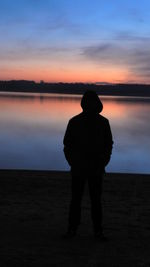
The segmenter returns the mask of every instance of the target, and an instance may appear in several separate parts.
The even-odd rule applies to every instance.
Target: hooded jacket
[[[87,91],[84,95],[81,101],[81,106],[84,111],[72,118],[70,120],[67,127],[63,141],[64,145],[64,150],[65,156],[71,168],[81,170],[88,172],[92,171],[96,171],[100,168],[103,172],[105,167],[109,162],[112,151],[113,140],[112,139],[112,135],[108,119],[107,119],[99,114],[102,110],[103,106],[99,98],[95,92],[91,91]]]

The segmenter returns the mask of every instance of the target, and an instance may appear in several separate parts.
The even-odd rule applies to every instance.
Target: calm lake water
[[[68,121],[71,117],[81,112],[80,102],[81,96],[61,95],[30,94],[6,93],[0,93],[0,169],[22,169],[45,170],[69,170],[69,167],[64,157],[63,150],[63,138]],[[114,145],[111,161],[105,171],[114,172],[143,173],[150,173],[150,99],[140,98],[118,97],[101,97],[104,107],[102,114],[109,119],[112,130]]]

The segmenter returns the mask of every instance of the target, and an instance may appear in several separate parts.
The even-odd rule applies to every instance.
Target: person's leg
[[[91,176],[88,178],[89,190],[91,202],[91,215],[93,223],[93,226],[95,234],[99,232],[102,232],[102,207],[101,203],[102,185],[102,175],[97,176],[95,175],[96,176]]]
[[[72,172],[72,197],[70,205],[69,216],[69,224],[68,231],[72,231],[76,232],[77,229],[80,223],[81,215],[81,203],[84,190],[85,181],[84,177],[76,174],[77,173]]]

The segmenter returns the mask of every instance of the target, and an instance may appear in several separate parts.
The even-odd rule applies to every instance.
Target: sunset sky
[[[150,83],[150,0],[140,0],[75,0],[0,0],[0,80],[21,79],[50,82],[129,82]]]

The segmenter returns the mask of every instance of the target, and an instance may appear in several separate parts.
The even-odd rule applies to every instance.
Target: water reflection
[[[23,95],[15,94],[0,94],[0,123],[1,127],[0,134],[0,168],[38,169],[47,169],[66,170],[68,167],[63,154],[63,147],[62,143],[65,129],[69,118],[81,112],[80,102],[81,96],[57,95],[27,94]],[[149,141],[150,127],[149,123],[150,115],[150,99],[146,100],[137,98],[109,97],[101,97],[104,107],[102,115],[106,116],[110,121],[114,138],[114,148],[111,162],[107,169],[108,171],[119,172],[150,173],[149,159],[150,157],[150,139]]]

